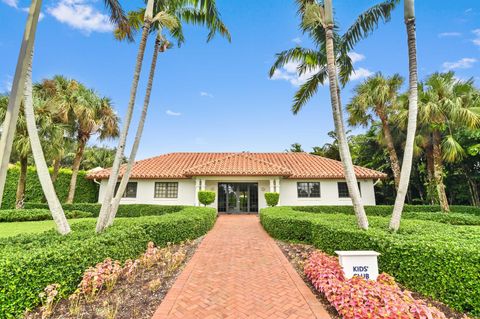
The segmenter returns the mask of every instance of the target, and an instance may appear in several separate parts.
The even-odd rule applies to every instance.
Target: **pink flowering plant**
[[[96,296],[104,286],[109,292],[112,289],[119,277],[122,271],[119,261],[113,261],[109,257],[102,262],[98,263],[95,267],[91,267],[85,271],[82,280],[79,285],[80,292],[84,295],[87,300],[94,300]]]
[[[346,279],[337,258],[333,257],[321,252],[313,252],[305,264],[304,271],[307,277],[318,291],[322,292],[343,318],[348,319],[361,319],[366,318],[377,319],[446,319],[446,316],[436,308],[428,305],[424,301],[415,299],[409,291],[401,289],[396,283],[393,277],[385,273],[380,274],[376,281],[371,280],[367,280],[361,277],[354,277],[350,279]]]

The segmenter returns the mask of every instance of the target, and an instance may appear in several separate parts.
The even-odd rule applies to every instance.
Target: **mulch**
[[[111,291],[103,291],[92,301],[81,300],[76,310],[71,313],[72,304],[68,299],[60,300],[55,306],[52,315],[47,318],[75,319],[79,318],[90,319],[150,319],[183,269],[194,253],[203,238],[202,237],[183,245],[182,249],[186,251],[186,257],[183,261],[182,265],[171,275],[167,275],[161,268],[156,266],[149,268],[142,267],[134,278],[130,280],[123,279],[119,279]],[[44,319],[40,307],[25,315],[24,319]],[[181,247],[179,245],[172,245],[172,253]]]
[[[324,307],[334,319],[340,319],[342,318],[337,312],[334,307],[330,305],[324,294],[316,290],[305,275],[303,269],[304,269],[304,265],[310,254],[316,250],[315,246],[295,243],[289,243],[277,240],[275,241],[284,254],[291,263],[294,268]],[[450,319],[469,319],[470,317],[463,313],[457,311],[440,302],[415,292],[411,292],[414,298],[423,300],[428,304],[434,306],[440,310]],[[400,284],[399,286],[404,289]]]

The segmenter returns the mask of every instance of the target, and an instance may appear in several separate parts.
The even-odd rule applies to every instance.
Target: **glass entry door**
[[[218,183],[218,211],[228,213],[247,213],[258,212],[258,183]]]

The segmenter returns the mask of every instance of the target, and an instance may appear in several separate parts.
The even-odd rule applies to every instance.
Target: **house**
[[[216,199],[212,206],[217,208],[219,212],[233,213],[256,212],[267,205],[264,196],[266,192],[280,192],[280,205],[352,205],[344,178],[342,162],[306,153],[257,153],[243,152],[239,153],[171,153],[139,161],[134,164],[130,180],[121,202],[123,204],[138,203],[172,205],[199,205],[197,194],[198,190],[207,190],[216,192]],[[374,184],[378,179],[386,178],[386,174],[373,170],[356,166],[355,171],[359,184],[362,198],[365,205],[375,205]],[[91,171],[86,177],[100,183],[99,200],[101,202],[108,180],[110,169]]]

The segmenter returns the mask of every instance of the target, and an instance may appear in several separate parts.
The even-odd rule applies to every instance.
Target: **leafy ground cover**
[[[150,319],[183,268],[191,257],[202,238],[160,248],[156,247],[151,243],[147,246],[147,250],[135,260],[127,260],[123,265],[118,261],[107,259],[93,267],[86,270],[76,291],[67,298],[58,299],[58,287],[54,284],[47,286],[41,294],[43,305],[26,315],[25,319],[62,318],[66,319],[85,318],[102,319],[106,318],[127,319],[133,318],[144,319]]]
[[[430,221],[410,219],[403,220],[401,230],[395,234],[388,232],[389,217],[369,216],[370,226],[369,231],[360,231],[356,225],[355,217],[343,214],[302,213],[287,207],[265,208],[260,213],[261,224],[275,238],[283,240],[308,243],[325,252],[333,255],[335,250],[374,250],[380,252],[379,262],[380,270],[389,273],[407,288],[442,302],[459,311],[478,316],[480,311],[480,226],[459,226]]]
[[[298,273],[316,296],[319,301],[322,302],[325,308],[329,313],[332,318],[342,318],[336,308],[332,305],[324,292],[316,289],[312,282],[307,276],[305,271],[305,267],[308,263],[311,256],[317,254],[323,254],[328,261],[323,269],[314,272],[318,274],[321,271],[323,275],[332,274],[333,270],[338,269],[338,259],[335,257],[328,256],[315,249],[313,245],[299,244],[277,241],[277,243],[285,255],[289,260]],[[413,302],[418,305],[426,306],[430,308],[434,307],[446,317],[450,319],[464,319],[468,318],[463,313],[456,311],[449,307],[439,302],[423,296],[417,293],[410,292],[400,285],[397,285],[396,296],[412,296],[405,299],[408,303]],[[386,293],[384,298],[376,298],[375,302],[392,301]],[[356,309],[351,309],[351,314],[362,311],[363,307],[357,305]],[[332,300],[333,293],[340,292],[346,293],[348,291],[340,289],[333,292],[328,291]],[[340,304],[340,308],[348,309],[348,302],[344,304]],[[375,304],[365,299],[365,304],[369,306]],[[338,282],[337,278],[329,278],[333,279],[327,283]],[[391,285],[387,287],[390,291],[395,287]],[[358,318],[368,317],[368,315],[363,316],[359,314]],[[397,314],[393,313],[399,317],[407,313]],[[410,313],[410,318],[414,318],[414,314]],[[367,297],[370,295],[366,294],[361,297]],[[350,291],[347,296],[350,298]],[[394,282],[389,281],[390,285]],[[330,275],[323,278],[331,277]],[[373,318],[374,314],[369,317]]]
[[[54,283],[59,285],[58,294],[60,298],[66,297],[75,291],[85,270],[101,262],[106,258],[123,262],[128,259],[136,258],[144,249],[150,240],[160,247],[165,246],[169,242],[174,243],[197,238],[205,234],[214,224],[216,217],[216,209],[199,207],[188,207],[176,213],[153,216],[120,219],[103,234],[95,234],[95,220],[82,220],[72,225],[73,232],[66,236],[60,236],[53,230],[47,231],[41,234],[28,234],[0,239],[0,318],[8,318],[20,316],[26,309],[32,309],[41,303],[40,293],[49,285]]]

